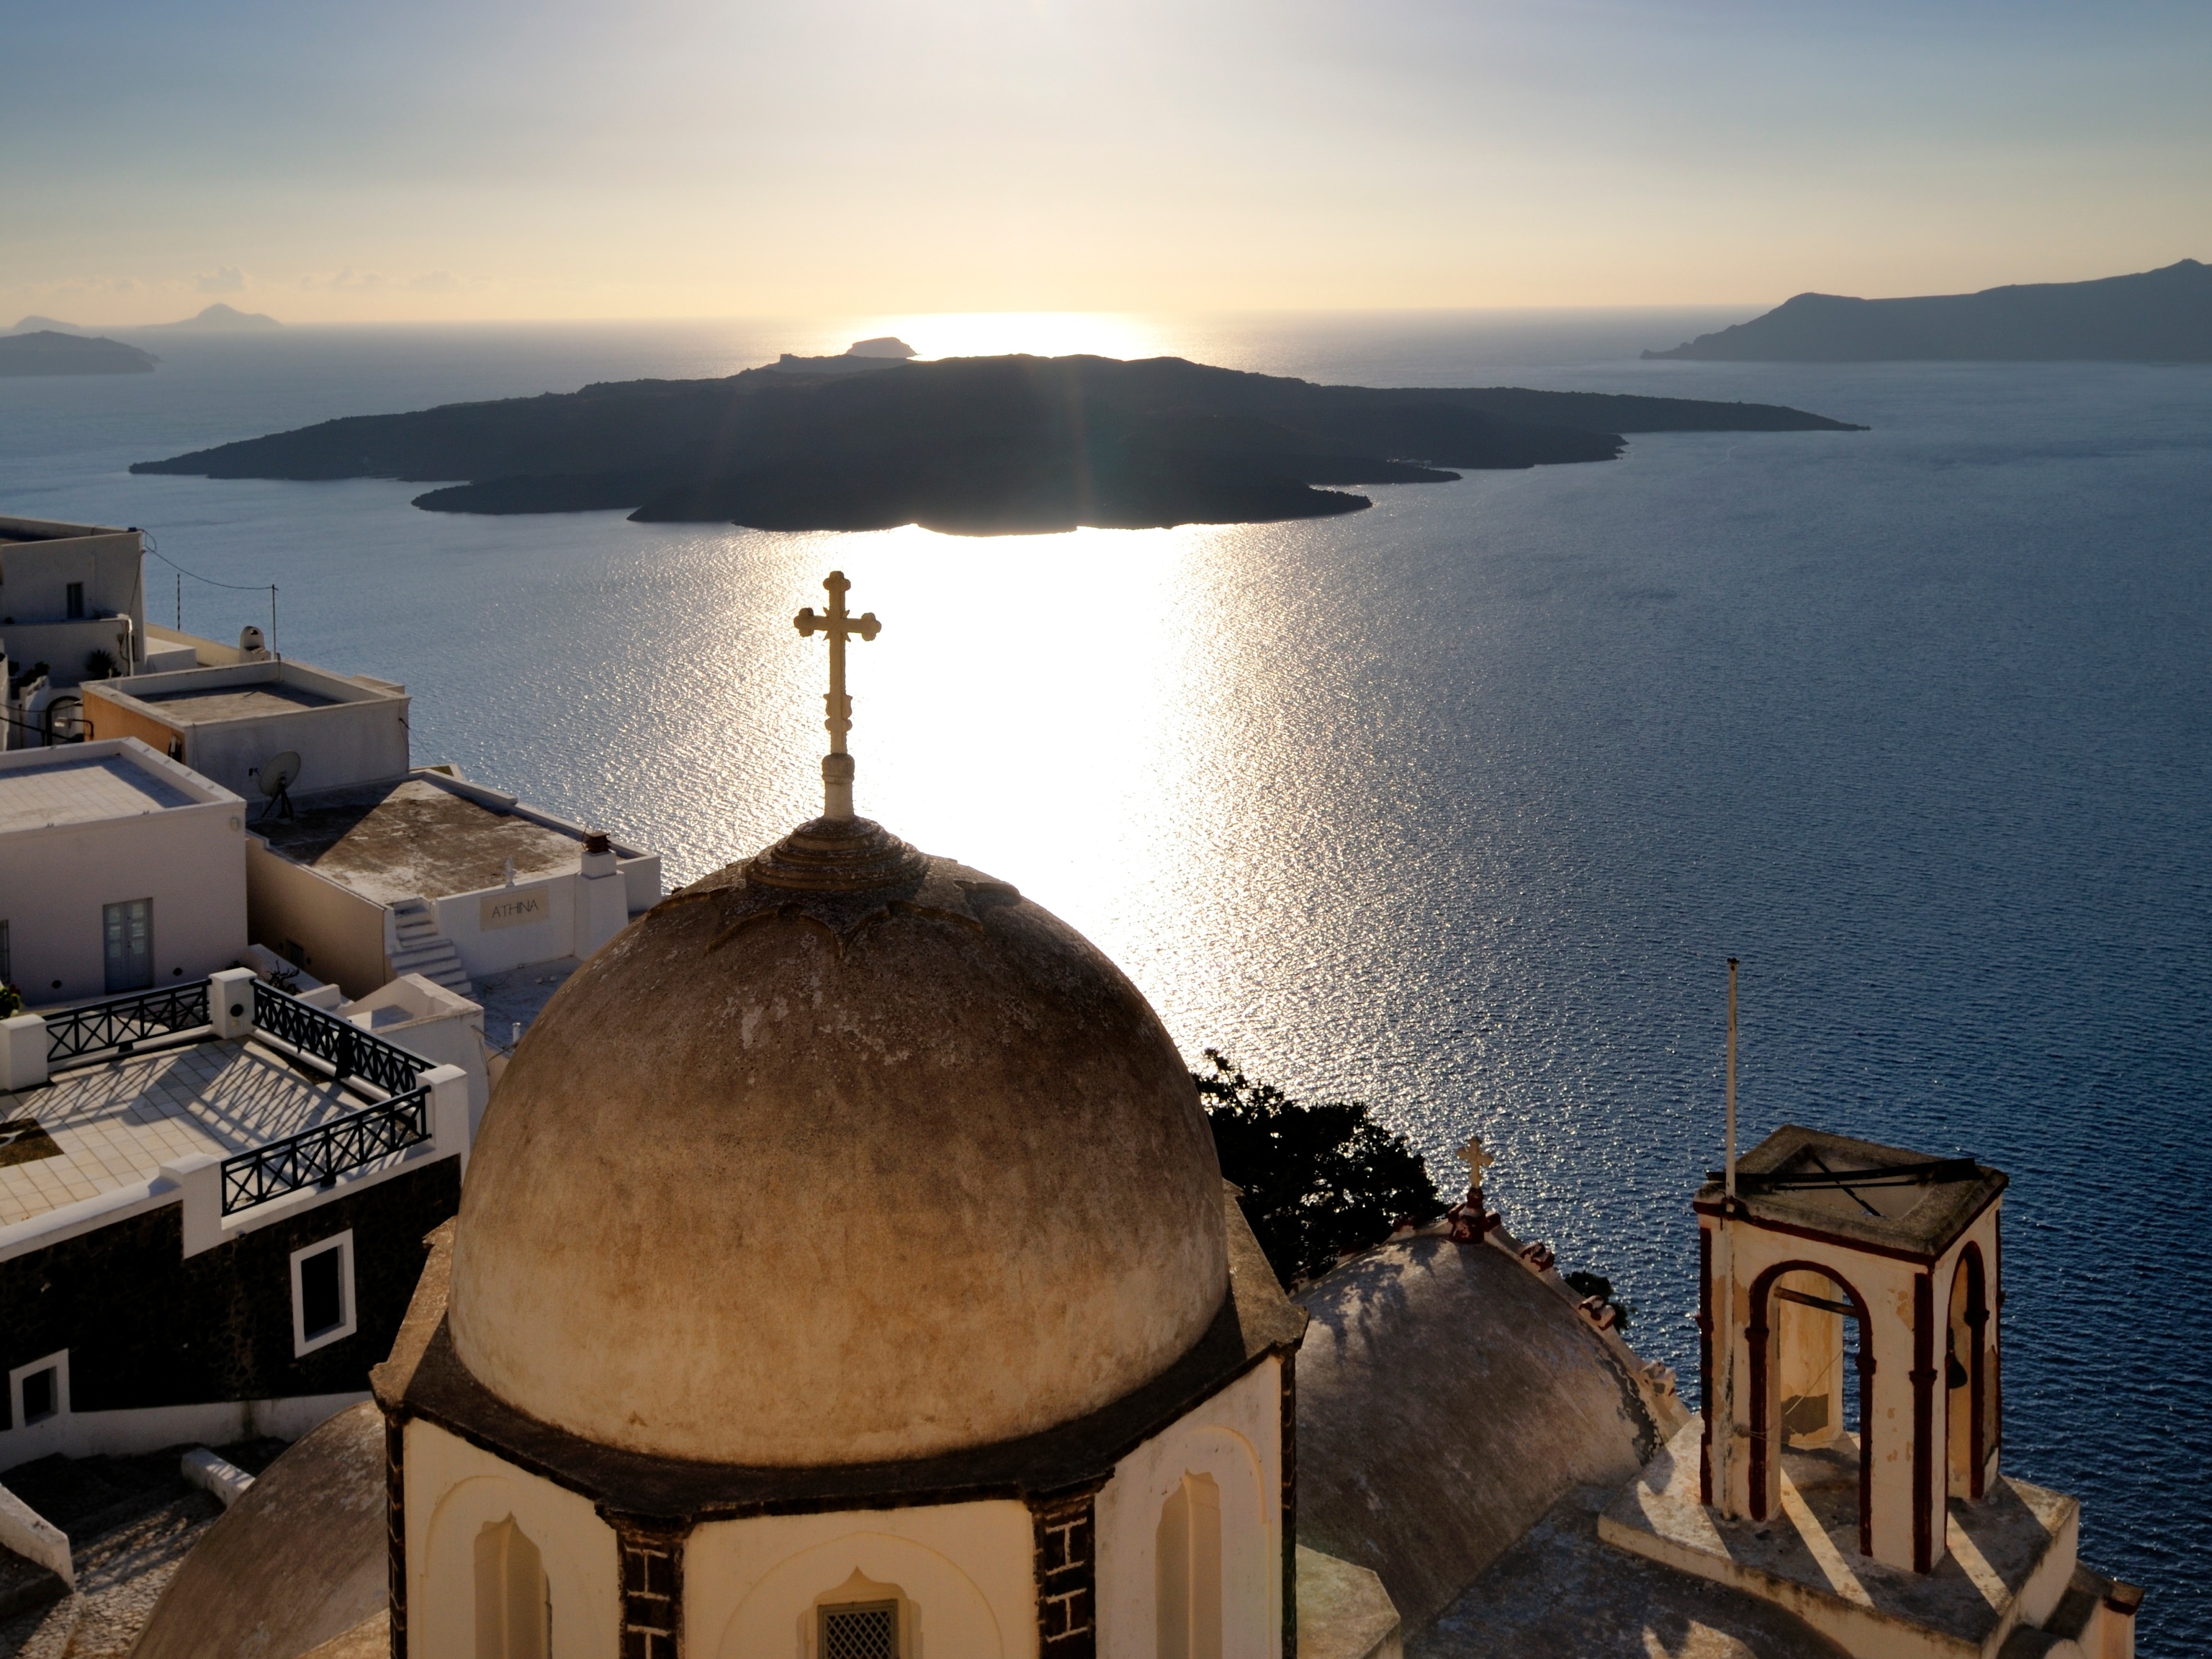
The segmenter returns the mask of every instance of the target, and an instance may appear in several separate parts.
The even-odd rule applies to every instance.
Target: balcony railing
[[[256,1029],[331,1066],[337,1079],[359,1079],[393,1096],[412,1090],[429,1063],[361,1029],[351,1022],[309,1006],[258,979],[252,985],[252,1019]]]
[[[52,1067],[91,1056],[131,1054],[140,1042],[210,1026],[209,981],[204,980],[117,998],[44,1016],[48,1035],[48,1066]]]
[[[307,1187],[333,1184],[339,1176],[431,1139],[428,1087],[416,1087],[350,1115],[225,1160],[222,1167],[222,1212],[225,1216]]]
[[[226,1215],[305,1188],[332,1184],[340,1176],[432,1139],[429,1087],[422,1079],[434,1064],[257,979],[252,985],[252,1033],[329,1067],[336,1082],[365,1104],[364,1109],[278,1141],[228,1158],[222,1165],[222,1212]],[[210,981],[204,980],[44,1014],[50,1067],[123,1056],[154,1038],[180,1036],[215,1030]]]

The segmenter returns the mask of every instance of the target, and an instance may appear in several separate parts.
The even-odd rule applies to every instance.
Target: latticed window
[[[896,1601],[830,1605],[820,1608],[819,1659],[898,1659]]]

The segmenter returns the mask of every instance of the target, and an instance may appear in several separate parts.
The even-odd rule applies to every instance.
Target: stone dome
[[[577,970],[549,1003],[511,1061],[482,1127],[462,1196],[448,1318],[457,1355],[484,1386],[526,1413],[603,1444],[678,1458],[744,1465],[811,1466],[912,1459],[1006,1440],[1079,1418],[1158,1376],[1207,1330],[1229,1285],[1218,1165],[1188,1069],[1135,986],[1079,933],[1004,883],[947,860],[924,857],[865,820],[823,820],[662,902]]]

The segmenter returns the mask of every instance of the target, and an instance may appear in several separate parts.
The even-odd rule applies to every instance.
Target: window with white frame
[[[63,1349],[9,1371],[9,1408],[13,1425],[18,1429],[70,1413],[69,1352]]]
[[[352,1235],[349,1230],[291,1253],[290,1269],[295,1357],[303,1356],[352,1334],[356,1328]]]

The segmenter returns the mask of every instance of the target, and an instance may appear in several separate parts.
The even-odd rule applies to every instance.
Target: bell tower
[[[1996,1480],[2002,1422],[1997,1309],[2001,1304],[2001,1204],[2008,1177],[1967,1158],[1942,1158],[1787,1125],[1740,1159],[1732,1197],[1717,1173],[1694,1200],[1701,1231],[1699,1324],[1706,1412],[1699,1474],[1701,1500],[1729,1517],[1764,1522],[1796,1505],[1837,1531],[1855,1510],[1859,1553],[1898,1569],[1927,1575],[1944,1559],[1948,1499],[1979,1500]]]

